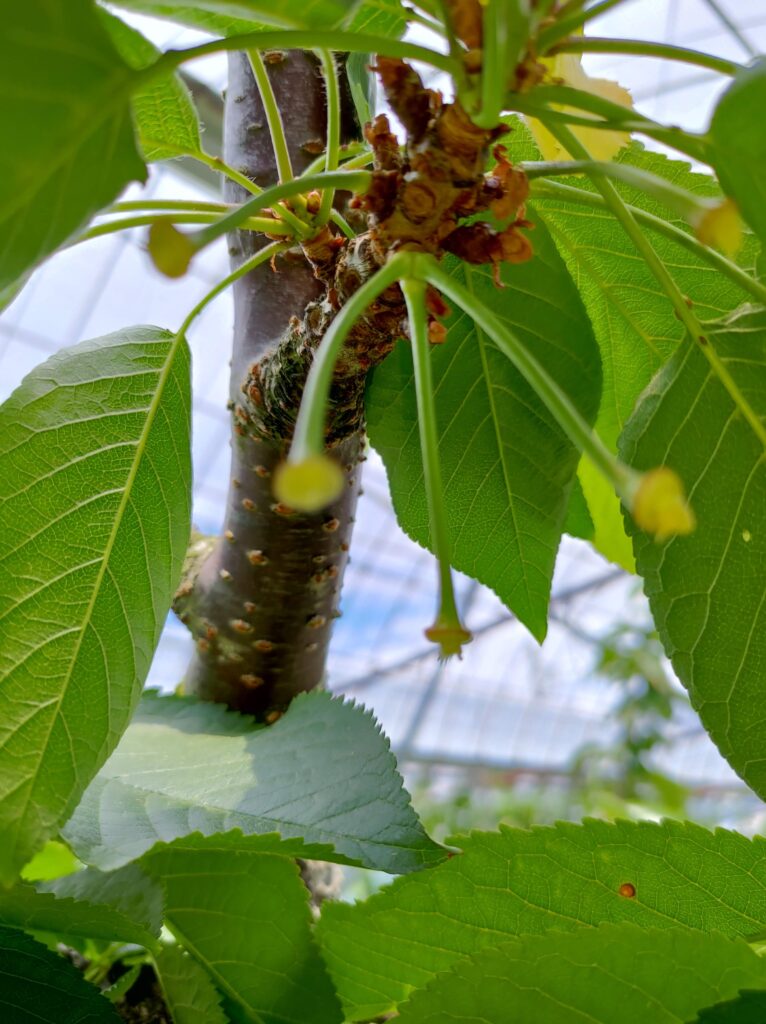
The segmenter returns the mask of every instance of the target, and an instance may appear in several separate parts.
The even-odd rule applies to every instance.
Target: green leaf
[[[408,872],[443,859],[445,852],[427,837],[411,807],[388,744],[370,713],[350,703],[317,692],[297,697],[281,720],[267,729],[254,726],[251,719],[193,699],[146,697],[118,748],[89,789],[63,833],[82,860],[105,869],[115,868],[141,855],[159,841],[169,842],[194,832],[211,835],[236,829],[249,836],[265,836],[260,849],[357,864],[392,872]],[[280,840],[303,839],[285,849]]]
[[[336,27],[343,22],[355,4],[353,0],[282,0],[277,5],[271,0],[183,0],[178,6],[174,0],[165,0],[164,6],[168,8],[179,6],[190,8],[197,8],[219,14],[254,20],[265,25],[289,28],[308,28],[327,29]]]
[[[21,873],[21,878],[27,881],[49,881],[77,871],[83,866],[66,845],[56,840],[50,840],[43,847],[24,867]]]
[[[737,999],[718,1004],[701,1010],[694,1024],[762,1024],[766,1019],[766,991],[746,991],[741,993]]]
[[[325,905],[318,927],[320,945],[348,1017],[356,1021],[392,1011],[414,989],[423,987],[434,975],[449,969],[457,959],[521,933],[537,934],[623,920],[644,928],[680,925],[704,931],[714,930],[729,937],[752,936],[766,927],[766,839],[749,840],[736,833],[719,830],[713,833],[690,823],[619,822],[615,824],[591,820],[581,825],[565,824],[528,831],[504,828],[498,833],[477,833],[456,841],[463,852],[436,868],[399,880],[364,903]],[[627,882],[636,889],[633,897],[620,893]]]
[[[359,125],[364,125],[373,119],[373,111],[376,99],[376,81],[373,73],[368,68],[373,55],[358,53],[349,53],[346,59],[345,66],[348,84]]]
[[[30,931],[51,933],[58,936],[77,936],[85,938],[136,943],[151,949],[155,947],[159,929],[151,931],[114,908],[103,903],[87,902],[81,899],[59,898],[51,892],[39,892],[29,884],[19,884],[9,890],[0,890],[0,925],[19,928]]]
[[[563,934],[524,937],[460,962],[448,973],[437,977],[425,991],[415,993],[396,1020],[402,1024],[441,1024],[447,1019],[453,1024],[529,1024],[532,1020],[551,1024],[665,1024],[685,1024],[701,1005],[736,994],[742,986],[766,986],[766,963],[743,942],[681,929],[660,931],[621,924]]]
[[[113,872],[104,873],[93,868],[89,868],[47,884],[37,885],[38,890],[54,894],[58,897],[70,897],[77,900],[109,907],[154,937],[160,936],[164,909],[164,898],[160,885],[137,864],[129,864]]]
[[[0,410],[0,691],[0,879],[8,883],[48,837],[57,831],[120,737],[137,702],[181,569],[190,530],[190,399],[189,352],[185,341],[155,327],[136,327],[61,351],[29,374]]]
[[[156,161],[199,152],[201,148],[199,120],[189,91],[177,74],[171,73],[154,80],[134,93],[132,102],[140,146],[146,161]],[[139,70],[154,63],[160,52],[136,30],[105,10],[99,10],[99,15],[116,49],[130,67]]]
[[[385,38],[399,38],[404,32],[407,26],[406,10],[398,0],[363,0],[354,7],[354,12],[346,27],[348,31],[373,35]]]
[[[763,110],[766,100],[766,58],[760,58],[750,66],[739,71],[731,84],[721,97],[714,112],[709,133],[713,148],[713,161],[722,187],[738,204],[745,218],[761,240],[766,242],[766,182],[758,171],[766,162],[766,126],[761,118],[753,112]]]
[[[222,4],[193,5],[193,0],[136,0],[119,0],[118,7],[150,16],[168,20],[218,36],[225,37],[263,30],[273,30],[274,25],[264,25],[257,21],[249,20],[243,17],[236,17],[224,12]]]
[[[164,847],[144,859],[148,869],[161,879],[166,893],[166,924],[184,947],[207,972],[218,987],[249,1019],[268,1024],[302,1023],[309,1008],[311,1024],[334,1024],[342,1020],[340,1006],[312,937],[308,892],[293,859],[216,848],[215,838],[195,850]]]
[[[0,154],[0,290],[9,286],[80,229],[93,214],[112,201],[130,180],[145,181],[146,169],[136,149],[128,99],[135,76],[110,43],[90,0],[33,0],[4,6],[0,48],[0,135],[5,141]]]
[[[527,214],[533,220],[544,218],[578,287],[593,324],[601,351],[604,379],[603,394],[596,430],[607,445],[616,451],[617,439],[638,399],[656,371],[671,356],[683,339],[683,329],[671,304],[621,228],[606,209],[596,209],[557,199],[534,199]],[[702,321],[723,316],[749,298],[735,283],[681,246],[659,234],[649,232],[651,243]],[[594,544],[607,558],[633,570],[633,560],[616,494],[586,459],[578,472],[595,525]],[[662,177],[681,188],[703,197],[720,194],[712,177],[692,172],[687,164],[645,150],[636,142],[620,152],[616,162],[629,164]],[[692,230],[654,200],[630,186],[619,183],[615,186],[625,200],[686,231]],[[510,140],[515,159],[536,157],[518,124]],[[758,245],[752,237],[747,240],[740,257],[741,265],[752,268]],[[586,179],[568,177],[563,183],[587,193],[596,190]]]
[[[11,1024],[119,1024],[119,1018],[109,1002],[102,997],[98,989],[84,980],[82,973],[70,963],[21,931],[0,927],[0,1018]]]
[[[120,7],[171,20],[218,35],[228,36],[277,28],[300,29],[312,28],[319,29],[346,28],[352,31],[397,36],[402,33],[406,23],[399,0],[365,0],[361,3],[350,0],[284,0],[276,5],[273,0],[119,0]]]
[[[638,567],[665,650],[710,735],[730,764],[759,795],[766,796],[766,721],[760,711],[766,667],[766,454],[766,311],[746,307],[727,320],[707,328],[709,342],[758,418],[760,438],[711,368],[703,352],[687,341],[650,385],[622,435],[621,450],[626,461],[640,469],[665,463],[679,472],[698,520],[693,534],[657,544],[630,525]]]
[[[564,530],[571,536],[591,541],[594,539],[595,528],[592,516],[579,479],[576,477],[573,483],[568,509],[564,524]]]
[[[579,456],[528,383],[467,316],[456,309],[447,324],[447,341],[432,352],[444,489],[455,567],[491,587],[538,639],[545,637],[551,579]],[[453,259],[447,266],[526,343],[588,421],[594,421],[598,409],[600,382],[599,357],[591,326],[573,283],[546,230],[541,225],[534,231],[534,259],[524,264],[502,267],[503,291],[495,288],[490,270],[476,270]],[[410,346],[403,343],[375,372],[366,398],[370,441],[384,459],[398,521],[410,537],[427,546],[429,526],[422,471]]]
[[[220,996],[206,970],[177,946],[165,946],[154,962],[166,1002],[175,1024],[229,1024],[220,1004]]]

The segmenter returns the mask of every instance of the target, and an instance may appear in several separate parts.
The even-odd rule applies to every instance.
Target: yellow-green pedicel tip
[[[744,240],[744,233],[742,220],[737,205],[732,200],[727,198],[719,204],[712,207],[706,211],[696,225],[695,232],[698,240],[711,247],[718,249],[729,256],[735,256],[741,248]]]
[[[329,456],[321,454],[307,457],[299,462],[284,462],[274,473],[274,494],[280,502],[297,511],[308,513],[319,512],[335,501],[341,494],[345,485],[344,475],[339,465]]]
[[[195,252],[193,244],[187,235],[179,230],[170,221],[158,221],[151,225],[149,233],[148,250],[151,258],[156,268],[167,277],[176,278],[182,277],[187,271]]]
[[[654,535],[656,540],[661,541],[675,535],[685,535],[691,533],[696,525],[695,516],[686,499],[682,481],[674,471],[667,467],[660,467],[644,474],[634,495],[631,512],[636,523],[642,530]]]
[[[432,642],[439,645],[440,650],[439,655],[441,659],[447,659],[455,655],[462,656],[462,647],[472,641],[473,637],[471,632],[462,626],[459,622],[449,623],[439,620],[424,631],[426,638]]]

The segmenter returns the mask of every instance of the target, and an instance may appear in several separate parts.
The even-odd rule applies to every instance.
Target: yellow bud
[[[558,54],[554,58],[544,60],[552,78],[561,82],[565,85],[603,98],[632,110],[632,98],[629,92],[615,81],[601,78],[592,78],[583,70],[580,57],[575,54]],[[588,128],[581,126],[572,126],[571,131],[587,150],[594,160],[609,162],[630,139],[629,133]],[[533,118],[528,118],[530,128],[544,159],[549,160],[561,160],[572,157],[541,122]],[[582,116],[584,112],[561,106],[557,109]]]
[[[300,512],[309,513],[319,512],[338,498],[346,485],[343,472],[339,465],[327,455],[321,454],[307,457],[299,462],[284,462],[276,469],[273,479],[274,494],[280,502]]]
[[[631,511],[636,524],[643,530],[654,535],[657,541],[662,541],[672,536],[689,534],[695,529],[696,523],[694,514],[687,502],[682,481],[670,467],[663,466],[646,472],[641,479],[634,496]]]
[[[160,220],[152,224],[149,231],[148,250],[155,267],[162,273],[171,278],[178,278],[184,276],[195,253],[195,249],[188,235],[178,230],[170,221]]]
[[[744,236],[742,220],[736,203],[728,197],[718,204],[708,209],[700,218],[694,226],[697,239],[706,245],[720,250],[729,256],[734,256],[742,247]]]
[[[445,660],[455,655],[462,656],[462,646],[471,642],[473,638],[472,633],[466,629],[456,620],[452,624],[441,619],[437,619],[435,623],[424,631],[426,638],[440,647],[440,659]]]

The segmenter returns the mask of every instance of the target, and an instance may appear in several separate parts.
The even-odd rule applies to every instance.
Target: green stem
[[[438,564],[440,587],[440,599],[437,621],[459,624],[452,580],[449,530],[444,507],[444,495],[439,450],[433,379],[425,302],[426,282],[418,279],[406,278],[400,282],[408,311],[423,472],[429,516],[431,545]]]
[[[123,230],[143,226],[151,225],[159,221],[168,221],[174,224],[202,224],[215,226],[221,218],[213,213],[183,213],[179,212],[165,214],[151,213],[122,218],[97,225],[85,231],[70,244],[72,245]],[[260,233],[292,235],[291,231],[279,222],[267,218],[249,217],[239,224],[243,229],[256,231]]]
[[[229,166],[219,157],[211,155],[202,150],[190,151],[183,147],[173,145],[163,141],[163,149],[174,151],[177,156],[197,161],[235,182],[252,194],[256,194],[262,190],[242,173]],[[155,65],[151,65],[150,70],[154,69]]]
[[[223,161],[221,157],[211,155],[202,150],[187,155],[223,175],[239,185],[244,189],[252,194],[259,194],[262,190],[259,186],[250,180],[247,176],[233,168]]]
[[[326,409],[335,366],[346,337],[371,303],[385,290],[406,274],[413,262],[412,253],[399,253],[391,258],[386,265],[365,282],[339,311],[317,350],[305,385],[288,460],[295,463],[324,452]]]
[[[526,347],[484,304],[431,257],[419,257],[416,272],[459,306],[482,328],[500,350],[516,367],[546,406],[556,421],[575,447],[587,456],[629,506],[638,475],[614,456],[581,416],[567,395]]]
[[[672,223],[638,207],[625,203],[627,209],[636,221],[682,246],[694,255],[728,277],[743,290],[748,292],[761,303],[766,304],[766,287],[733,262],[720,253],[700,242],[696,237]],[[582,205],[595,209],[608,209],[604,196],[555,182],[537,180],[531,187],[532,198],[557,199]]]
[[[329,220],[338,227],[347,238],[352,239],[357,237],[357,233],[348,223],[339,211],[331,210]]]
[[[263,192],[237,207],[208,227],[191,235],[191,241],[198,251],[225,234],[239,227],[249,218],[255,216],[263,210],[274,206],[278,200],[316,189],[333,188],[362,192],[368,188],[372,178],[371,172],[361,171],[343,171],[327,172],[305,176],[267,188]]]
[[[547,55],[554,55],[558,53],[607,53],[653,57],[698,66],[730,77],[742,70],[742,66],[736,62],[691,49],[669,44],[639,40],[606,38],[590,36],[582,36],[563,40],[549,50]]]
[[[277,167],[278,181],[283,182],[293,181],[293,172],[282,119],[273,89],[262,58],[258,49],[250,49],[247,54],[264,109]],[[284,204],[279,205],[280,214],[295,230],[300,237],[307,237],[311,233],[304,221]],[[306,210],[305,200],[299,194],[297,204],[303,214]]]
[[[353,157],[342,163],[340,169],[345,170],[361,169],[366,167],[373,163],[374,159],[374,155],[369,148],[366,148]]]
[[[479,111],[472,116],[474,123],[481,128],[490,129],[498,124],[502,110],[508,71],[504,66],[507,50],[507,20],[511,15],[506,9],[506,5],[499,2],[485,4],[483,11],[483,41],[481,83],[481,101]]]
[[[463,66],[452,57],[415,44],[371,34],[326,30],[277,30],[262,32],[254,32],[217,39],[182,50],[168,50],[152,65],[137,74],[134,85],[139,88],[147,82],[171,72],[186,62],[220,52],[256,48],[260,50],[281,49],[315,49],[319,48],[342,52],[382,53],[388,56],[419,61],[459,78]]]
[[[262,188],[252,181],[245,175],[233,169],[219,157],[211,156],[203,151],[196,154],[195,158],[221,173],[253,195],[259,195],[263,192]],[[281,204],[278,211],[281,219],[292,228],[294,233],[299,237],[306,237],[309,232],[305,223],[286,206]]]
[[[289,243],[274,242],[261,249],[222,280],[201,299],[184,320],[177,334],[182,335],[186,334],[191,324],[210,303],[227,288],[236,281],[254,269],[280,252],[289,248]]]
[[[366,142],[352,142],[340,147],[339,153],[340,157],[351,154],[348,159],[339,164],[340,169],[351,169],[365,166],[373,161],[373,154]],[[303,172],[304,175],[316,173],[324,169],[326,162],[326,154],[323,152],[307,165]]]
[[[582,7],[582,3],[567,5],[560,11],[556,22],[539,33],[537,40],[537,49],[539,54],[546,54],[549,49],[561,39],[576,31],[589,21],[617,6],[622,0],[603,0],[587,10],[576,10],[572,15],[568,14],[568,7]]]
[[[122,201],[112,204],[105,212],[109,214],[148,211],[174,211],[189,212],[226,213],[232,206],[221,202],[200,201],[164,200],[141,199],[133,201]]]
[[[323,49],[317,52],[321,63],[326,90],[327,125],[325,157],[325,171],[330,172],[337,170],[339,160],[341,105],[337,69],[331,51]],[[335,194],[333,189],[327,189],[323,192],[316,226],[325,226],[330,216]]]
[[[711,198],[702,198],[675,185],[664,178],[628,164],[599,161],[572,160],[568,161],[555,161],[525,162],[520,165],[529,180],[541,177],[584,174],[592,178],[605,177],[625,183],[645,193],[691,223],[717,205],[719,201]]]
[[[437,619],[453,622],[459,621],[450,565],[451,561],[450,529],[444,511],[444,489],[441,480],[441,464],[439,460],[439,443],[436,425],[436,404],[433,398],[433,379],[430,346],[428,342],[428,318],[425,304],[426,282],[409,278],[401,282],[401,290],[405,296],[410,322],[410,339],[412,343],[415,378],[415,392],[418,409],[418,427],[431,538],[431,548],[438,564],[440,597]]]
[[[766,446],[766,425],[763,424],[707,338],[699,321],[689,306],[674,279],[631,214],[619,193],[611,182],[604,177],[594,178],[594,183],[611,211],[633,243],[672,304],[676,314],[691,338],[701,349],[714,373],[719,379],[759,440]],[[589,160],[590,154],[574,135],[565,127],[557,126],[550,130],[574,157]]]
[[[293,178],[293,173],[281,116],[274,92],[263,61],[259,51],[259,49],[248,49],[248,57],[264,109],[277,166],[278,178],[280,182],[290,182]]]

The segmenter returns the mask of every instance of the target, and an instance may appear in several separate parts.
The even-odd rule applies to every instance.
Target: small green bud
[[[306,513],[316,513],[333,503],[343,492],[345,482],[343,472],[339,465],[329,456],[322,454],[307,457],[299,462],[284,461],[274,472],[273,481],[274,494],[280,502],[298,511]]]
[[[701,216],[693,224],[696,236],[703,244],[718,249],[728,256],[733,257],[740,251],[744,241],[744,229],[742,220],[737,206],[731,199],[725,198],[719,203],[709,206]]]

